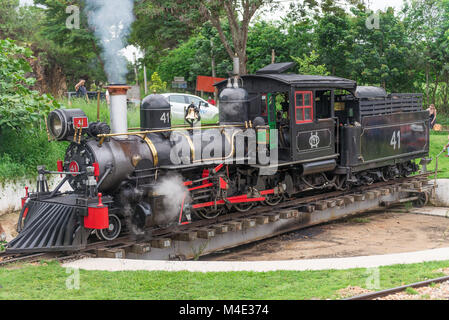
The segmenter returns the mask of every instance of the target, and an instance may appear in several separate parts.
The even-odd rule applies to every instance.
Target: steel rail
[[[441,283],[449,281],[449,275],[444,277],[438,278],[414,283],[384,290],[360,295],[344,299],[342,300],[372,300],[392,295],[403,291],[409,288],[417,288],[424,287],[428,286],[432,284]]]

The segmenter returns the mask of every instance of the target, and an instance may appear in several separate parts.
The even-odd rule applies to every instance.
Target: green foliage
[[[7,128],[19,131],[25,131],[30,130],[53,108],[59,107],[59,104],[46,94],[41,96],[38,92],[28,89],[35,83],[35,79],[27,77],[26,74],[32,71],[27,59],[32,59],[32,53],[30,49],[18,46],[13,40],[0,40],[0,130]]]
[[[416,289],[409,287],[407,288],[406,288],[405,292],[410,295],[418,295],[419,293]]]
[[[195,87],[197,75],[212,76],[212,57],[215,61],[215,73],[217,77],[226,77],[232,68],[232,64],[230,59],[219,38],[217,31],[212,27],[210,23],[205,23],[201,28],[197,30],[197,34],[186,41],[181,42],[177,48],[170,50],[164,58],[162,58],[156,69],[163,80],[169,83],[176,77],[184,77],[189,83],[191,87]],[[228,32],[228,27],[224,26],[225,32]]]
[[[299,74],[310,75],[319,75],[326,76],[330,74],[327,70],[325,65],[316,65],[316,64],[319,59],[319,55],[314,52],[316,51],[312,51],[309,57],[305,54],[304,54],[303,58],[293,57],[294,56],[290,57],[297,63],[298,67],[298,72]]]
[[[34,133],[30,133],[26,135],[10,130],[4,130],[0,136],[0,181],[13,181],[19,178],[33,178],[37,176],[37,171],[36,169],[38,165],[44,165],[51,170],[56,170],[56,162],[63,159],[68,143],[62,142],[53,142],[49,143],[47,134],[44,129]]]
[[[7,242],[5,241],[0,241],[0,252],[2,252],[6,250],[6,246]]]
[[[167,87],[167,83],[162,81],[161,78],[157,72],[154,72],[151,77],[150,92],[153,93],[162,93],[166,91]]]

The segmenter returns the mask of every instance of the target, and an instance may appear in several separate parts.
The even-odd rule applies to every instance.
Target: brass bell
[[[188,113],[186,117],[186,120],[197,120],[198,118],[198,116],[196,112],[195,113],[195,108],[191,107],[190,109],[189,107]]]

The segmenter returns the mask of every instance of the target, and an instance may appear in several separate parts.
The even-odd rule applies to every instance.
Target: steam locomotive
[[[357,86],[355,81],[329,76],[310,76],[287,73],[293,63],[278,63],[267,66],[252,75],[236,76],[215,85],[219,92],[219,125],[198,125],[201,108],[209,107],[191,105],[186,110],[187,126],[171,126],[170,104],[165,97],[155,94],[146,97],[141,103],[141,128],[129,130],[127,124],[126,85],[112,85],[108,87],[111,98],[111,124],[96,122],[90,123],[83,110],[56,110],[50,113],[47,122],[50,136],[57,141],[70,141],[64,160],[58,162],[58,171],[52,172],[39,166],[36,190],[25,195],[18,225],[19,236],[7,245],[8,252],[72,251],[84,248],[91,236],[110,241],[125,232],[140,235],[149,235],[153,229],[186,224],[196,219],[212,219],[236,210],[243,212],[260,205],[274,206],[287,199],[298,197],[309,190],[342,190],[411,175],[419,170],[418,158],[423,166],[429,162],[429,124],[427,112],[422,110],[422,96],[418,94],[387,94],[383,88]],[[53,190],[48,189],[47,175],[63,176],[61,183]],[[60,192],[67,182],[73,191]]]

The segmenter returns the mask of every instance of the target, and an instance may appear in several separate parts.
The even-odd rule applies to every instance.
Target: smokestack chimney
[[[235,76],[239,76],[240,74],[240,60],[238,56],[237,57],[237,53],[233,59],[233,75]]]
[[[127,91],[132,87],[125,85],[111,85],[107,87],[110,95],[110,112],[111,130],[113,134],[126,133],[128,132],[127,109]]]

